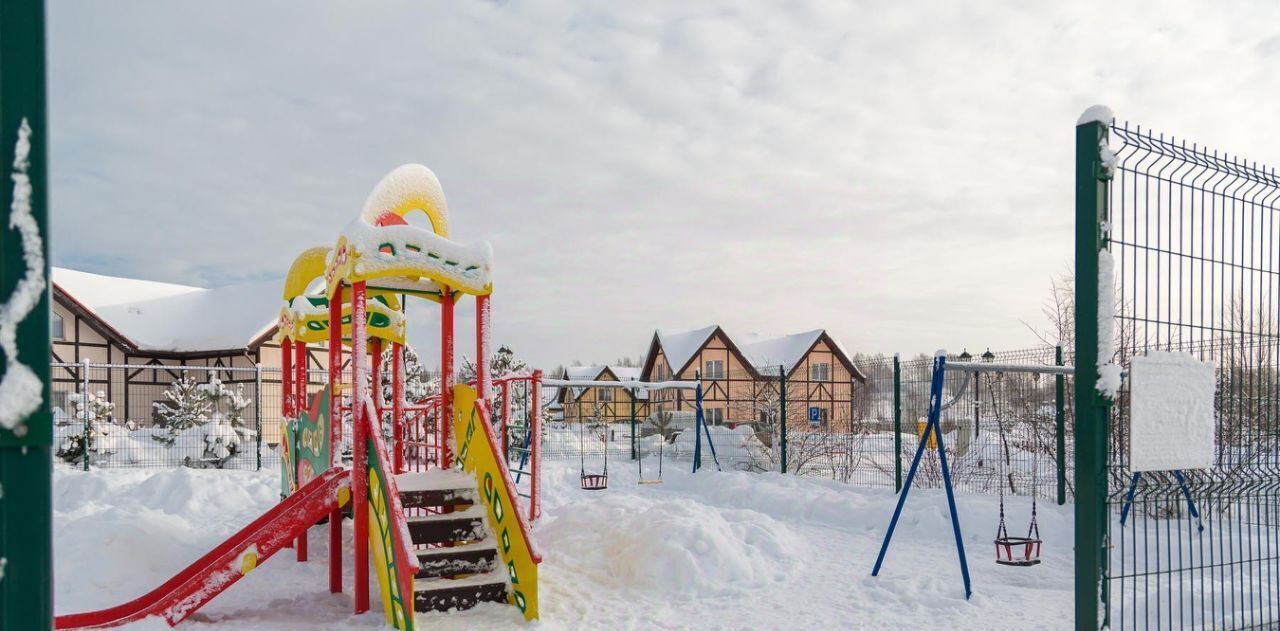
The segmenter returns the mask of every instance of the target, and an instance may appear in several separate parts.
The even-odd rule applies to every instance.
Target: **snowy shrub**
[[[104,392],[71,393],[67,399],[74,409],[71,413],[55,414],[55,435],[57,442],[56,456],[68,462],[81,462],[88,452],[91,458],[108,456],[116,451],[114,438],[126,436],[130,428],[116,424],[114,416],[115,405],[108,400]]]

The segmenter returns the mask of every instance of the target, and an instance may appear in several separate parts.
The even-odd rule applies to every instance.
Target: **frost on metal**
[[[43,384],[31,368],[19,361],[17,345],[17,327],[37,308],[46,286],[43,244],[38,225],[32,212],[32,187],[29,175],[29,163],[31,127],[25,117],[19,127],[13,163],[13,195],[8,226],[20,233],[25,272],[6,301],[0,305],[0,349],[5,355],[6,369],[0,380],[0,427],[17,432],[20,424],[40,407],[43,394]]]
[[[1122,369],[1120,365],[1115,363],[1116,348],[1114,274],[1114,259],[1110,251],[1103,250],[1098,253],[1098,352],[1097,363],[1098,375],[1097,388],[1100,393],[1108,398],[1114,398],[1121,385]]]
[[[1216,385],[1216,370],[1213,363],[1201,361],[1188,353],[1172,352],[1152,352],[1145,356],[1134,357],[1131,364],[1130,387],[1130,471],[1180,470],[1212,468],[1215,456],[1215,422],[1214,405]]]

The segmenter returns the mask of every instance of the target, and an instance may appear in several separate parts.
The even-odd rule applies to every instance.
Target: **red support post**
[[[281,389],[292,397],[292,411],[288,418],[294,418],[300,415],[301,411],[307,408],[307,383],[308,379],[307,366],[307,346],[305,342],[297,341],[293,343],[293,359],[292,363],[293,375],[291,380],[292,390],[287,387]],[[296,549],[298,562],[304,562],[308,560],[308,536],[305,532],[297,541]],[[295,450],[294,455],[294,474],[296,479],[298,462]],[[289,373],[289,366],[282,366],[282,373]]]
[[[295,408],[295,414],[308,407],[308,384],[309,380],[308,363],[309,358],[307,344],[303,342],[294,342],[294,349],[295,357],[293,362],[295,374],[293,382],[295,389],[294,402]]]
[[[342,321],[343,286],[339,284],[330,300],[328,355],[328,372],[330,391],[329,422],[331,466],[340,466],[341,462],[339,437],[342,423],[340,404],[341,400],[339,389],[341,385],[342,347]],[[342,511],[339,507],[330,513],[329,520],[329,547],[330,593],[340,593],[342,589]]]
[[[491,387],[492,381],[490,357],[490,338],[489,334],[490,296],[486,295],[480,295],[475,298],[476,310],[476,382],[477,398],[488,404],[492,402]]]
[[[340,440],[342,428],[341,401],[340,390],[342,386],[342,321],[343,285],[339,284],[330,300],[328,353],[329,357],[328,367],[330,390],[330,420],[331,466],[338,466],[341,462],[340,453]]]
[[[541,432],[541,392],[542,370],[534,370],[532,380],[532,388],[530,440],[530,515],[529,519],[532,523],[541,515],[540,496],[541,461],[540,456]]]
[[[282,418],[287,422],[294,414],[293,400],[295,392],[293,388],[293,344],[291,339],[284,339],[281,344]]]
[[[397,342],[392,345],[392,400],[393,466],[397,474],[405,472],[405,452],[406,448],[404,430],[404,402],[405,394],[403,345]]]
[[[369,611],[368,467],[366,449],[366,433],[371,430],[372,419],[368,418],[368,409],[364,404],[369,395],[369,385],[367,381],[368,341],[365,325],[366,305],[366,284],[362,281],[353,283],[351,301],[351,368],[350,372],[353,452],[352,481],[354,536],[354,613],[359,614]]]
[[[510,380],[502,380],[500,383],[500,394],[501,408],[500,412],[501,424],[501,436],[503,451],[503,458],[510,462],[509,449],[510,440],[509,435],[510,409]]]
[[[454,301],[452,290],[446,286],[442,286],[441,304],[441,374],[440,378],[441,398],[438,422],[441,434],[439,464],[443,468],[448,469],[452,467],[453,458],[449,445],[452,433],[453,409],[453,389],[455,381],[454,368]]]
[[[381,359],[382,351],[382,340],[378,338],[370,338],[369,342],[371,386],[370,396],[372,397],[376,414],[371,423],[371,427],[378,426],[382,417],[381,372],[383,368]]]

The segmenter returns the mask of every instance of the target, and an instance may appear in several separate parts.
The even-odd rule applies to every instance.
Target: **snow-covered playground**
[[[965,601],[943,493],[939,491],[915,490],[880,577],[869,576],[896,495],[803,477],[707,470],[692,475],[684,466],[665,469],[663,485],[637,486],[635,470],[620,466],[604,492],[581,491],[576,463],[548,462],[544,465],[544,515],[533,528],[544,558],[540,570],[542,609],[540,628],[551,629],[777,629],[784,628],[851,629],[1058,629],[1068,625],[1072,611],[1071,508],[1040,505],[1040,519],[1045,548],[1042,565],[1032,568],[1004,567],[993,563],[991,547],[997,499],[990,495],[960,495],[958,502],[975,589],[973,599]],[[59,467],[55,477],[56,606],[59,613],[93,609],[127,601],[154,587],[279,501],[279,473],[179,469],[151,471],[110,470],[78,471]],[[384,629],[382,615],[351,615],[351,594],[331,595],[318,588],[328,571],[323,560],[300,564],[283,555],[245,578],[186,621],[188,629]],[[527,626],[513,607],[489,603],[464,612],[417,614],[423,629],[521,629]],[[312,554],[321,559],[327,555],[324,529],[311,533]],[[165,623],[146,620],[125,629],[168,629]],[[1010,504],[1010,514],[1025,518],[1026,501]],[[344,531],[349,547],[353,531],[348,520]]]

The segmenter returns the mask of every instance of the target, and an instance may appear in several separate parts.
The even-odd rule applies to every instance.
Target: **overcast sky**
[[[1094,102],[1109,104],[1120,117],[1272,164],[1280,157],[1280,4],[1167,2],[1145,7],[1132,3],[784,2],[216,2],[58,0],[49,4],[54,264],[99,273],[210,286],[280,277],[301,248],[331,243],[381,176],[403,162],[422,162],[437,172],[449,200],[455,239],[491,241],[496,254],[495,339],[543,366],[643,354],[654,328],[720,323],[733,330],[777,334],[825,327],[853,351],[914,353],[941,348],[1012,348],[1036,341],[1020,322],[1038,322],[1051,278],[1071,267],[1073,127],[1079,113]]]

